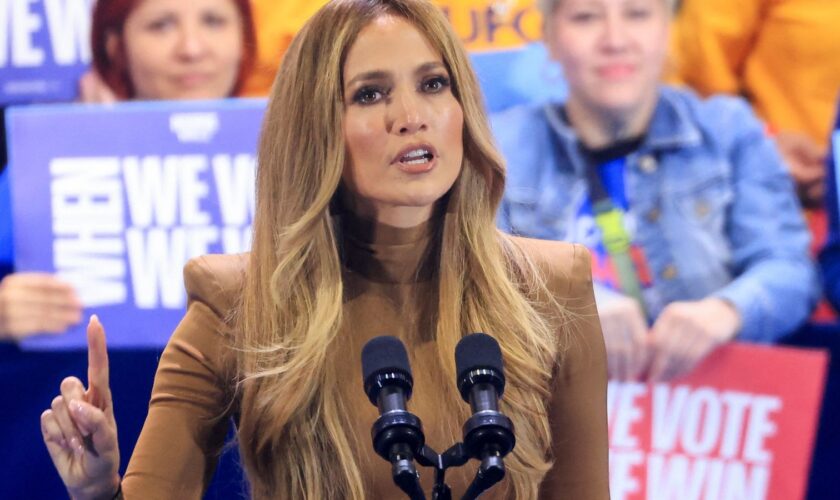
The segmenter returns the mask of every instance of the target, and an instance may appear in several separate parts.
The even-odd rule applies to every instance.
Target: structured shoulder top
[[[208,255],[189,261],[184,272],[188,301],[187,312],[165,348],[156,375],[148,415],[122,482],[126,499],[200,499],[209,484],[223,448],[231,420],[239,411],[235,390],[237,377],[234,344],[235,329],[227,322],[245,277],[249,255]],[[369,430],[379,413],[363,393],[360,359],[361,349],[368,339],[385,334],[399,336],[407,345],[414,377],[414,391],[407,407],[423,421],[427,444],[441,453],[460,438],[461,423],[440,410],[451,406],[440,386],[456,382],[443,379],[438,369],[429,307],[436,302],[434,272],[426,259],[435,239],[429,222],[416,228],[400,229],[351,218],[342,222],[342,240],[344,295],[342,328],[336,339],[338,382],[332,389],[348,411],[348,421],[357,423],[354,439],[369,498],[404,499],[390,477],[390,465],[373,452]],[[551,384],[549,411],[554,461],[541,486],[541,498],[608,499],[608,455],[606,397],[607,376],[604,345],[593,297],[589,253],[580,245],[514,238],[515,242],[542,270],[556,299],[571,313],[556,332],[565,345]],[[447,472],[447,481],[455,498],[460,497],[474,476],[476,463]],[[487,498],[504,498],[509,490],[505,480],[488,492]],[[430,492],[433,478],[432,470],[419,468],[425,491]]]

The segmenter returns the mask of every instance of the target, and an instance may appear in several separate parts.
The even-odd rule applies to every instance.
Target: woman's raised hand
[[[41,417],[41,427],[44,440],[54,464],[71,497],[76,500],[83,499],[112,499],[119,488],[119,453],[116,426],[109,383],[109,368],[104,329],[95,314],[90,320],[87,330],[88,346],[88,389],[75,377],[69,377],[63,380],[60,387],[61,393],[52,402],[51,409],[46,410]]]

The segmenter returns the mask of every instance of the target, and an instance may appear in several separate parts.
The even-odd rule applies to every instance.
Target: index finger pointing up
[[[104,329],[96,315],[92,315],[87,328],[88,352],[88,402],[104,411],[110,399],[109,378],[109,364]]]

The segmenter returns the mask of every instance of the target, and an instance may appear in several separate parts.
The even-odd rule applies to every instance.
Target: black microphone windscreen
[[[383,371],[400,371],[411,377],[411,369],[407,353],[403,343],[398,338],[391,336],[378,336],[368,341],[363,347],[361,358],[362,362],[363,380],[367,381],[370,376]]]
[[[457,380],[461,380],[469,371],[480,368],[496,369],[503,377],[503,365],[501,349],[497,341],[489,335],[482,333],[475,333],[463,337],[456,346],[455,353]]]

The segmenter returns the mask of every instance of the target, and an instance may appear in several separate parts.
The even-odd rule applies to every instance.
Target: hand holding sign
[[[88,372],[89,387],[86,391],[81,381],[75,377],[68,377],[61,383],[61,394],[53,400],[51,407],[41,415],[41,424],[43,437],[54,464],[71,497],[75,499],[100,498],[111,498],[118,489],[120,481],[117,430],[109,384],[109,368],[104,329],[96,316],[92,316],[87,330],[89,363]]]
[[[120,103],[110,106],[31,106],[12,109],[8,115],[11,157],[15,159],[10,183],[14,214],[15,268],[20,271],[48,270],[70,282],[86,308],[108,315],[111,334],[108,339],[112,347],[161,347],[182,317],[186,298],[180,271],[191,257],[211,253],[238,253],[248,250],[255,207],[256,143],[266,103],[258,100],[224,101],[152,102]],[[85,348],[85,332],[81,324],[66,335],[26,339],[24,349]],[[74,134],[55,134],[55,130],[66,130]]]
[[[644,314],[636,301],[629,297],[617,295],[598,305],[598,309],[607,352],[609,377],[614,380],[631,381],[639,380],[646,371],[648,364],[648,329]]]
[[[59,334],[64,332],[71,326],[78,324],[81,319],[82,305],[71,285],[48,273],[13,273],[0,281],[0,339],[6,338],[18,340],[33,334],[42,333],[50,333]]]
[[[760,346],[729,342],[708,356],[687,376],[676,383],[609,382],[608,407],[610,446],[610,492],[612,500],[675,499],[684,500],[719,499],[781,500],[804,499],[828,354],[819,351]]]
[[[700,301],[690,302],[673,302],[664,309],[657,319],[650,334],[651,363],[647,378],[652,381],[667,381],[690,372],[701,361],[715,349],[732,340],[741,327],[741,319],[736,309],[729,303],[717,298],[709,298]]]
[[[115,94],[107,85],[96,71],[90,70],[83,75],[79,81],[79,101],[83,103],[92,103],[109,104],[116,103],[118,100]]]

